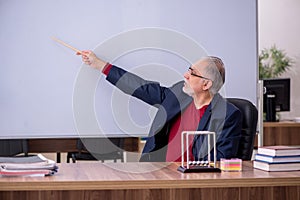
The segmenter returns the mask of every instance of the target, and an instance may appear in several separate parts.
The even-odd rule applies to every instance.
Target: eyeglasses
[[[198,75],[193,72],[194,70],[190,67],[189,66],[188,70],[192,76],[198,77],[206,80],[211,80],[211,79],[204,77],[200,75]]]

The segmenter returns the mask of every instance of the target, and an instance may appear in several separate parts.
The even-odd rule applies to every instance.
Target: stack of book
[[[256,156],[255,154],[255,159],[253,162],[253,167],[259,169],[267,171],[291,171],[300,170],[300,146],[265,146],[263,147],[258,147],[258,150]]]
[[[58,168],[55,161],[45,158],[43,155],[39,154],[38,155],[25,157],[0,157],[0,176],[14,176],[35,175],[40,175],[47,176],[55,174],[57,172]]]

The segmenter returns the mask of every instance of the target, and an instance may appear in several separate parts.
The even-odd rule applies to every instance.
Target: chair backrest
[[[251,160],[252,155],[253,151],[254,145],[255,136],[257,131],[258,113],[258,111],[256,107],[249,101],[245,99],[235,98],[227,98],[227,101],[231,103],[237,107],[242,113],[243,118],[242,125],[242,130],[241,137],[238,150],[238,154],[237,157],[243,160]]]

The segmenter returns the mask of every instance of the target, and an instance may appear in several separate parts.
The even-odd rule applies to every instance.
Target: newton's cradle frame
[[[205,131],[183,131],[181,137],[181,166],[178,167],[178,171],[183,172],[181,173],[200,172],[221,172],[221,170],[220,169],[216,167],[216,134],[215,132]],[[191,135],[195,136],[196,135],[207,135],[207,161],[190,161],[189,158],[189,144],[190,144],[189,140]],[[211,162],[211,157],[210,153],[211,147],[211,138],[213,138],[213,145],[214,153],[213,162]],[[186,163],[184,162],[185,154],[186,154],[187,161]]]

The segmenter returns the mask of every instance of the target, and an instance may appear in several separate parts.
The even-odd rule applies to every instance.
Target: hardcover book
[[[300,156],[270,156],[262,154],[256,154],[255,156],[255,160],[260,161],[262,161],[272,163],[277,163],[294,162],[300,162]]]
[[[258,154],[260,154],[272,156],[300,156],[300,146],[264,146],[262,147],[258,147]]]
[[[278,171],[293,171],[300,170],[300,163],[271,163],[259,161],[253,161],[253,166],[254,168],[263,170],[271,172]]]

